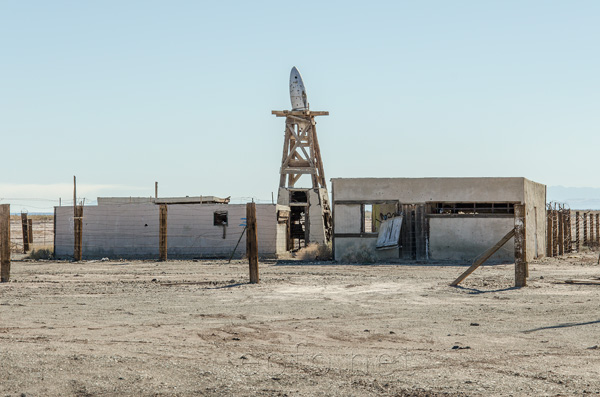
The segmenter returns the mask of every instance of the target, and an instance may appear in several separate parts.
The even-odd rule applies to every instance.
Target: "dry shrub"
[[[317,243],[311,243],[305,247],[298,250],[295,255],[297,259],[308,261],[313,260],[332,260],[332,255],[331,242],[325,245],[321,245]]]
[[[41,248],[43,249],[33,249],[27,257],[27,259],[40,260],[48,260],[53,259],[54,255],[53,250],[51,249]]]
[[[360,247],[356,247],[352,249],[348,250],[348,252],[341,258],[341,262],[348,263],[371,263],[376,262],[377,259],[372,251],[365,245],[361,245]]]

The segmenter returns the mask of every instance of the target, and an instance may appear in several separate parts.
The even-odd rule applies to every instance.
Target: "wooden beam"
[[[562,211],[558,210],[560,211],[555,212],[557,213],[558,223],[558,253],[560,256],[564,255],[565,251],[565,228],[564,217]]]
[[[575,213],[576,217],[575,219],[576,229],[576,249],[578,253],[580,250],[580,214],[577,210]]]
[[[82,261],[82,242],[83,220],[83,206],[75,206],[74,213],[75,214],[74,219],[74,252],[73,256],[75,261]]]
[[[2,204],[0,207],[0,282],[8,282],[10,278],[11,257],[10,246],[10,204]]]
[[[28,217],[27,213],[21,213],[22,229],[23,250],[23,253],[27,253],[29,250],[28,226]]]
[[[296,111],[285,110],[281,111],[276,110],[272,110],[272,114],[277,116],[278,117],[286,117],[291,115],[298,116],[325,116],[329,115],[329,111],[312,111],[308,110]]]
[[[259,283],[258,253],[257,231],[256,212],[256,205],[254,202],[246,204],[246,213],[247,235],[246,233],[249,265],[249,273],[250,283]]]
[[[159,208],[159,261],[167,261],[167,214],[168,210],[167,204],[161,204]]]
[[[473,263],[468,269],[449,285],[453,286],[457,286],[461,282],[480,266],[512,238],[515,236],[515,229],[513,229],[505,235],[501,240],[492,247],[483,253],[480,258]]]
[[[515,204],[514,207],[515,225],[514,229],[515,233],[514,247],[515,251],[515,287],[525,287],[528,274],[528,268],[526,246],[527,246],[526,233],[526,216],[525,205],[521,204]]]
[[[554,212],[550,209],[546,211],[546,220],[547,224],[546,229],[546,256],[551,257],[552,257],[552,212]]]
[[[28,219],[28,226],[27,231],[28,241],[30,245],[32,245],[34,241],[33,240],[33,221],[32,219]]]

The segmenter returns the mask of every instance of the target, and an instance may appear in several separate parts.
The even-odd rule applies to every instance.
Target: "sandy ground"
[[[261,262],[261,284],[249,285],[246,262],[195,261],[13,262],[12,282],[0,285],[0,396],[97,395],[375,396],[502,395],[576,395],[600,393],[600,285],[569,285],[563,280],[600,277],[597,255],[589,253],[531,263],[528,288],[512,289],[514,265],[486,266],[475,271],[459,289],[447,286],[466,267],[419,265],[333,265],[329,263]]]

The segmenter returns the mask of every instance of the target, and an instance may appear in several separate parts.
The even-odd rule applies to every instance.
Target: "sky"
[[[329,110],[330,116],[316,118],[326,178],[343,177],[445,177],[522,176],[550,186],[600,188],[598,157],[600,146],[600,54],[598,50],[600,1],[361,1],[245,2],[163,1],[0,1],[0,156],[1,162],[0,203],[11,203],[11,211],[43,211],[55,205],[72,203],[72,180],[77,175],[79,197],[92,204],[98,196],[154,196],[154,182],[158,180],[160,197],[210,195],[233,198],[233,202],[269,201],[278,187],[285,121],[270,114],[272,110],[290,109],[288,82],[291,67],[297,66],[303,77],[312,110]]]

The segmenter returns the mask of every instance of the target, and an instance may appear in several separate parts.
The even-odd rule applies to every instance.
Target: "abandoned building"
[[[521,204],[525,205],[526,243],[526,261],[546,254],[546,186],[523,178],[333,178],[332,183],[333,223],[333,243],[334,259],[340,261],[359,251],[369,251],[377,260],[460,261],[471,261],[495,244],[515,226],[514,205]],[[514,242],[510,241],[490,259],[498,261],[514,261]],[[387,238],[382,238],[381,233],[388,233]]]
[[[97,206],[85,206],[83,214],[82,251],[84,259],[111,258],[146,259],[157,258],[159,254],[159,205],[167,205],[167,253],[169,258],[189,259],[196,258],[227,258],[233,254],[236,259],[246,254],[246,234],[243,233],[246,214],[246,204],[228,204],[230,200],[209,196],[197,197],[155,198],[118,197],[98,198]],[[288,224],[284,214],[289,213],[289,207],[272,204],[257,204],[256,209],[259,256],[264,257],[274,257],[286,251],[287,245]],[[73,258],[74,235],[73,206],[55,207],[55,228],[54,251],[57,258]]]

